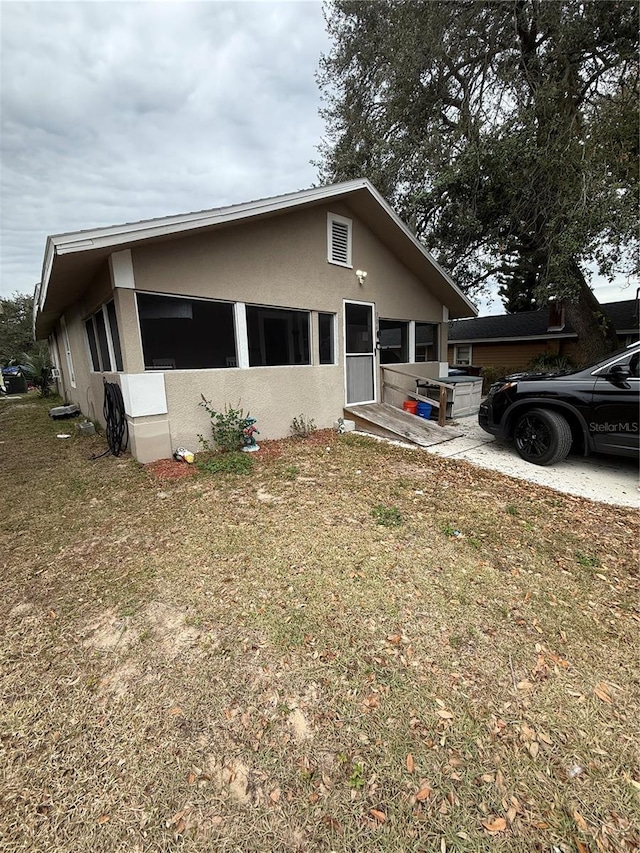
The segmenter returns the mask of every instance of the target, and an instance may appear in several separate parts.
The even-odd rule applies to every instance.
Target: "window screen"
[[[409,322],[404,321],[386,320],[380,319],[379,324],[380,364],[405,363],[409,362],[408,341]]]
[[[438,346],[439,336],[439,324],[416,322],[415,327],[416,362],[439,361],[439,350]]]
[[[335,364],[335,340],[334,335],[335,315],[327,313],[318,313],[319,358],[320,364]]]
[[[137,293],[137,300],[144,359],[145,369],[198,369],[234,367],[237,363],[236,342],[232,303],[179,298]]]
[[[112,347],[117,371],[122,371],[123,367],[121,347],[119,332],[114,301],[113,300],[106,305],[112,343]]]
[[[92,364],[93,371],[100,372],[100,365],[96,338],[95,333],[93,317],[90,317],[85,323],[85,325]]]
[[[309,312],[304,311],[246,305],[246,311],[249,357],[249,366],[302,365],[310,364],[309,341]]]
[[[103,372],[107,372],[111,371],[111,363],[107,338],[107,334],[104,316],[101,310],[95,316],[95,322],[101,363]]]

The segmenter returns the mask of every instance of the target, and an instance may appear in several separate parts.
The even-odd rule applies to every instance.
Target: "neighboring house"
[[[202,393],[217,409],[239,404],[256,418],[262,439],[286,436],[294,416],[302,414],[326,428],[342,415],[344,405],[379,401],[381,393],[378,329],[394,332],[402,341],[401,358],[427,377],[446,373],[448,319],[475,315],[477,311],[367,180],[356,180],[231,207],[49,237],[46,245],[42,281],[35,293],[34,319],[37,338],[48,337],[66,398],[93,419],[102,420],[103,379],[121,384],[133,453],[140,462],[169,457],[178,444],[198,450],[197,435],[209,433],[209,418],[199,404]],[[428,337],[432,346],[415,345]]]
[[[571,359],[575,355],[577,335],[569,323],[565,322],[564,311],[553,308],[460,320],[450,323],[448,361],[455,366],[499,367],[516,370],[527,367],[531,360],[540,355],[566,356]],[[639,338],[638,302],[635,298],[601,305],[613,322],[622,344],[631,343]]]

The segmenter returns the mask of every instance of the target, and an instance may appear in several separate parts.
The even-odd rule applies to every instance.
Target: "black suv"
[[[511,375],[491,386],[488,396],[480,405],[478,420],[484,430],[503,439],[513,439],[519,455],[528,462],[540,465],[551,465],[565,458],[573,445],[584,453],[597,452],[629,456],[637,455],[639,450],[639,428],[640,342],[613,354],[601,361],[574,372],[558,374],[521,373]]]

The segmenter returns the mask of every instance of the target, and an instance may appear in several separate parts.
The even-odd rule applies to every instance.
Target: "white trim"
[[[114,350],[109,317],[107,310],[107,302],[101,308],[105,325],[105,330],[111,370],[108,372],[118,372],[117,367]],[[110,302],[114,300],[109,300]]]
[[[112,253],[108,259],[111,278],[113,288],[119,288],[135,290],[135,284],[131,250],[128,249]]]
[[[332,264],[352,269],[352,227],[353,223],[351,219],[329,212],[327,214],[327,261]],[[345,226],[347,231],[346,240],[346,247],[347,259],[345,263],[333,257],[333,223]]]
[[[61,315],[60,320],[67,363],[69,374],[69,380],[72,388],[76,388],[76,380],[69,336],[65,316]]]
[[[409,363],[416,363],[416,321],[414,320],[409,321],[408,344],[408,351]]]
[[[449,310],[447,306],[443,304],[442,309],[442,322],[444,323],[448,323],[449,321]]]
[[[249,369],[249,358],[248,335],[246,316],[246,303],[242,302],[235,302],[233,305],[235,329],[237,360],[237,364],[238,368],[245,369]]]
[[[358,405],[377,402],[378,398],[378,360],[377,356],[378,350],[377,342],[378,336],[376,307],[375,303],[356,300],[351,300],[343,299],[343,334],[344,382],[344,395],[345,405]],[[347,304],[364,305],[371,308],[372,318],[372,361],[373,383],[374,396],[372,400],[351,403],[347,402],[347,384],[348,356],[346,343],[347,333],[346,308]],[[369,355],[369,353],[354,353],[350,355],[356,356]]]

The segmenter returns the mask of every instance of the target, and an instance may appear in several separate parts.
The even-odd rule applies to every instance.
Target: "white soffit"
[[[122,374],[120,378],[126,414],[131,417],[138,417],[167,414],[168,410],[165,389],[164,373],[143,373],[141,374]]]

